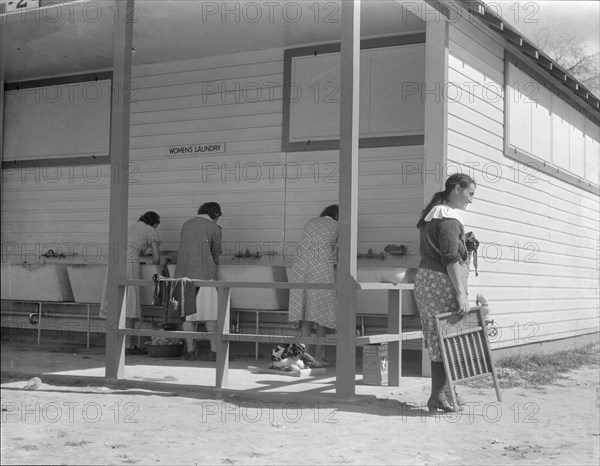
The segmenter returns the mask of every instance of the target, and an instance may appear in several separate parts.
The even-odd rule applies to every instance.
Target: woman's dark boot
[[[442,362],[431,361],[432,382],[431,391],[431,395],[427,403],[427,406],[430,412],[436,412],[439,410],[446,412],[454,412],[456,411],[452,404],[449,402],[445,392],[446,378],[445,370]]]

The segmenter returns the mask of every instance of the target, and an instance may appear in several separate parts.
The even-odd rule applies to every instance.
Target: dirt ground
[[[600,457],[600,395],[598,366],[590,366],[568,373],[554,384],[535,389],[502,389],[503,402],[497,402],[493,388],[461,387],[460,391],[469,402],[461,414],[430,415],[422,405],[428,397],[426,384],[408,390],[392,389],[384,398],[368,397],[348,402],[301,399],[283,399],[251,398],[229,394],[215,397],[211,392],[167,391],[96,386],[61,386],[40,382],[3,377],[1,392],[2,414],[2,464],[388,464],[598,464]]]

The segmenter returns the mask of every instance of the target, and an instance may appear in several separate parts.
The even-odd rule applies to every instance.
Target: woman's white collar
[[[455,209],[446,205],[437,205],[431,209],[431,211],[427,215],[423,221],[428,222],[434,219],[451,218],[456,219],[464,226],[462,219],[458,213]]]

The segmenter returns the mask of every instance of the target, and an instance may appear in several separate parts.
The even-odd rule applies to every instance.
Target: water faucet
[[[385,246],[384,251],[390,254],[394,255],[398,255],[402,256],[406,254],[406,246],[404,245],[399,245],[391,244]]]
[[[374,258],[382,260],[386,259],[387,255],[384,251],[378,254],[373,251],[373,249],[369,249],[367,253],[366,254],[362,253],[357,253],[357,258]]]
[[[259,259],[262,257],[262,253],[259,251],[253,254],[248,250],[250,249],[246,249],[245,254],[240,251],[239,251],[232,257],[241,258],[254,258]]]
[[[57,255],[54,251],[55,250],[50,249],[45,253],[40,255],[39,257],[52,258],[66,258],[65,254],[63,253],[61,253]]]

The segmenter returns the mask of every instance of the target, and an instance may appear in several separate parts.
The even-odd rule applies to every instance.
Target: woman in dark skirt
[[[465,174],[455,174],[446,179],[444,191],[437,192],[424,210],[417,225],[420,232],[420,252],[421,258],[415,282],[415,296],[421,320],[425,344],[428,349],[431,361],[432,382],[431,395],[427,404],[429,411],[442,410],[448,412],[455,411],[457,407],[453,406],[449,400],[449,393],[435,322],[435,315],[450,312],[465,314],[469,311],[468,294],[468,256],[465,240],[464,226],[458,211],[463,210],[472,202],[476,187],[475,181]]]

